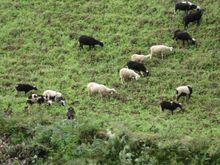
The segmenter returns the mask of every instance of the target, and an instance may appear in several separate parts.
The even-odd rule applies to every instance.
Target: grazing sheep
[[[149,74],[149,72],[144,65],[144,64],[138,62],[132,61],[128,61],[127,64],[128,68],[133,70],[144,76],[148,76]]]
[[[188,97],[188,101],[190,99],[192,92],[192,86],[188,85],[184,86],[180,86],[176,88],[176,96],[177,102],[181,96],[185,96],[185,100],[187,100]]]
[[[181,10],[187,12],[190,10],[196,9],[197,7],[197,5],[188,1],[187,2],[185,1],[181,1],[183,2],[179,2],[175,4],[175,12],[178,12],[176,11]]]
[[[177,108],[179,107],[182,111],[184,110],[181,103],[179,103],[171,101],[162,101],[160,104],[162,111],[164,111],[164,109],[167,109],[171,111],[171,112],[173,116],[173,111]]]
[[[131,61],[139,62],[140,63],[144,61],[150,57],[150,55],[143,55],[133,54],[131,57]]]
[[[205,9],[197,8],[198,9],[194,12],[190,13],[183,18],[185,30],[187,28],[189,23],[192,22],[196,22],[198,27],[198,25],[200,25],[201,18],[203,14],[204,10]]]
[[[52,101],[60,102],[61,104],[61,105],[65,106],[65,99],[63,98],[61,93],[56,91],[51,90],[47,90],[43,92],[43,95],[46,99],[48,102],[50,99],[49,105],[52,104]]]
[[[140,77],[141,76],[134,71],[130,69],[126,68],[122,68],[119,72],[120,78],[122,83],[122,85],[124,81],[128,80],[132,80],[133,79],[138,80]]]
[[[37,90],[37,88],[38,87],[27,84],[24,84],[20,83],[21,84],[17,84],[15,87],[18,93],[19,92],[25,92],[25,96],[26,94],[27,93],[32,90]]]
[[[150,49],[151,53],[150,54],[150,60],[152,57],[152,55],[161,54],[163,60],[163,55],[166,54],[167,54],[173,51],[173,47],[169,47],[164,45],[153,45],[155,46],[151,46]]]
[[[174,32],[174,36],[173,39],[177,40],[175,41],[182,40],[183,41],[183,45],[185,45],[185,42],[186,40],[189,46],[190,43],[194,45],[196,44],[196,40],[189,35],[190,34],[185,31],[179,30],[179,29]]]
[[[81,50],[82,48],[83,50],[83,45],[88,45],[90,49],[95,47],[95,45],[100,45],[102,48],[104,46],[103,42],[97,40],[92,37],[87,36],[83,35],[81,37],[80,35],[79,41]]]
[[[101,84],[95,83],[96,82],[91,82],[89,83],[88,83],[87,87],[88,91],[88,95],[90,96],[95,93],[99,93],[101,96],[105,96],[110,95],[117,92],[116,91],[114,88],[109,88]]]
[[[71,107],[69,107],[67,111],[67,115],[66,113],[67,119],[74,119],[75,115],[75,112],[73,108]]]

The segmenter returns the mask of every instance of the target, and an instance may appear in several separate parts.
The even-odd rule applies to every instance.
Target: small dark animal
[[[175,4],[175,12],[178,12],[176,11],[181,10],[187,12],[190,10],[196,9],[197,7],[197,5],[188,1],[187,2],[185,1],[181,1],[183,2],[179,2]]]
[[[187,45],[191,44],[195,45],[196,44],[196,40],[190,36],[188,32],[184,31],[178,29],[178,31],[177,29],[174,33],[174,35],[173,39],[177,40],[175,41],[182,40],[183,44],[184,45],[185,45],[185,41],[189,44]]]
[[[75,115],[75,112],[73,108],[71,107],[69,107],[67,111],[67,115],[66,113],[67,119],[74,119]]]
[[[173,111],[177,108],[179,107],[183,112],[183,108],[181,104],[182,103],[179,103],[171,101],[162,101],[160,104],[162,111],[164,111],[164,109],[167,109],[171,111],[171,112],[173,116]]]
[[[46,100],[44,96],[42,95],[35,94],[31,94],[28,98],[27,100],[27,104],[30,104],[31,105],[35,103],[42,104],[46,102]]]
[[[81,37],[80,35],[79,41],[81,50],[82,48],[83,50],[83,45],[88,45],[90,49],[93,48],[95,48],[95,45],[100,45],[102,48],[104,46],[103,42],[97,40],[92,37],[87,36],[83,35]]]
[[[192,86],[188,85],[184,86],[180,86],[176,88],[176,96],[177,102],[181,96],[185,96],[185,100],[187,100],[188,97],[188,101],[189,100],[191,96],[193,89],[192,91]]]
[[[27,84],[17,84],[15,87],[18,92],[25,92],[25,96],[26,94],[27,93],[32,90],[38,90],[36,86],[34,86]]]
[[[198,25],[200,25],[201,18],[203,14],[204,10],[205,9],[197,8],[198,9],[194,12],[190,13],[183,18],[185,30],[187,28],[189,23],[192,22],[196,22],[198,27]]]
[[[128,61],[127,64],[128,68],[133,70],[137,72],[142,75],[147,76],[149,75],[149,72],[144,65],[144,64],[138,62],[132,61]]]

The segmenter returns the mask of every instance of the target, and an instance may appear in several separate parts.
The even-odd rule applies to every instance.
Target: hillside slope
[[[2,156],[2,161],[5,162],[18,156],[20,161],[26,160],[17,154],[22,153],[30,158],[26,161],[51,162],[82,162],[114,164],[133,163],[136,158],[142,163],[149,163],[154,164],[162,162],[209,163],[217,164],[220,151],[219,141],[220,137],[219,125],[220,119],[220,23],[219,2],[214,0],[194,1],[206,9],[202,21],[201,26],[197,27],[193,24],[189,25],[188,32],[198,40],[198,46],[183,47],[172,40],[172,31],[178,28],[183,28],[182,19],[184,13],[173,14],[174,4],[172,0],[133,1],[115,0],[111,1],[103,0],[85,1],[87,0],[52,1],[45,2],[38,0],[32,2],[3,0],[0,5],[1,12],[0,21],[1,28],[0,33],[0,112],[1,138],[9,139],[10,143],[3,152],[10,157]],[[135,53],[144,54],[149,54],[149,47],[156,44],[163,44],[175,47],[175,52],[162,59],[155,57],[145,63],[151,74],[146,78],[142,78],[136,82],[130,82],[126,85],[122,85],[119,79],[118,70],[129,60],[131,55]],[[28,114],[22,111],[26,104],[26,97],[23,93],[17,95],[14,86],[21,81],[36,85],[39,89],[38,94],[47,89],[60,90],[65,96],[68,104],[65,108],[55,104],[51,107],[34,105]],[[184,114],[176,110],[172,116],[169,111],[161,112],[158,102],[161,96],[171,100],[175,94],[175,87],[185,84],[192,84],[194,92],[191,99],[188,103],[181,99],[185,109]],[[105,143],[101,140],[94,139],[90,144],[78,144],[82,132],[95,129],[106,129],[109,128],[118,135],[125,133],[131,138],[125,142],[131,144],[129,149],[125,149],[125,145],[117,145],[117,141]],[[102,99],[98,96],[88,97],[86,86],[89,81],[95,81],[117,89],[120,96]],[[78,47],[78,38],[81,34],[90,35],[103,41],[105,46],[90,51],[86,48],[80,51]],[[75,106],[76,114],[76,121],[64,121],[67,108],[74,101],[80,102]],[[131,149],[132,143],[144,138],[149,148],[138,154]],[[4,110],[10,102],[14,111],[11,116],[5,115]],[[130,159],[125,156],[129,150],[133,154]],[[21,145],[23,141],[26,145],[17,150],[16,145]]]

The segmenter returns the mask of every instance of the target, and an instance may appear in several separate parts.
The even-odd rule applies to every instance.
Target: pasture
[[[24,0],[20,1],[2,0],[0,4],[0,104],[0,142],[5,144],[0,147],[0,162],[5,164],[9,161],[26,163],[83,164],[193,164],[220,164],[220,34],[220,21],[219,2],[212,0],[195,0],[194,2],[205,9],[200,27],[190,23],[188,31],[198,42],[198,46],[187,46],[183,47],[181,42],[177,42],[172,39],[174,30],[184,28],[182,20],[184,12],[174,13],[174,2],[170,0],[127,1],[123,0],[95,0],[91,1],[83,0],[44,1],[38,0],[30,2]],[[160,56],[153,56],[151,60],[148,60],[144,63],[151,75],[122,85],[119,79],[118,70],[124,66],[134,53],[148,55],[150,46],[158,44],[172,46],[174,51],[162,60]],[[39,87],[37,93],[42,94],[44,90],[50,89],[62,92],[67,102],[66,107],[55,104],[51,106],[43,105],[33,105],[28,113],[23,112],[27,97],[22,93],[16,93],[15,85],[21,82],[29,83]],[[194,87],[191,99],[187,103],[182,97],[179,101],[184,105],[185,112],[176,110],[172,116],[170,111],[161,111],[159,104],[161,96],[171,101],[176,93],[175,89],[177,86],[190,84]],[[86,86],[89,81],[94,81],[116,89],[118,93],[117,97],[102,98],[98,95],[89,98]],[[92,36],[104,42],[104,46],[89,50],[85,45],[83,50],[79,49],[78,39],[80,35],[87,35]],[[110,129],[119,137],[114,140],[108,140],[93,138],[94,130]],[[66,111],[69,106],[75,107],[76,115],[75,121],[66,121]],[[10,102],[14,113],[10,115],[3,113]]]

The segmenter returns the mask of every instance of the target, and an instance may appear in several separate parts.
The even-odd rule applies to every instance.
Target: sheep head
[[[111,89],[110,90],[110,94],[112,94],[117,93],[115,89],[113,88]]]
[[[141,77],[140,76],[138,73],[135,77],[135,80],[137,80]]]

